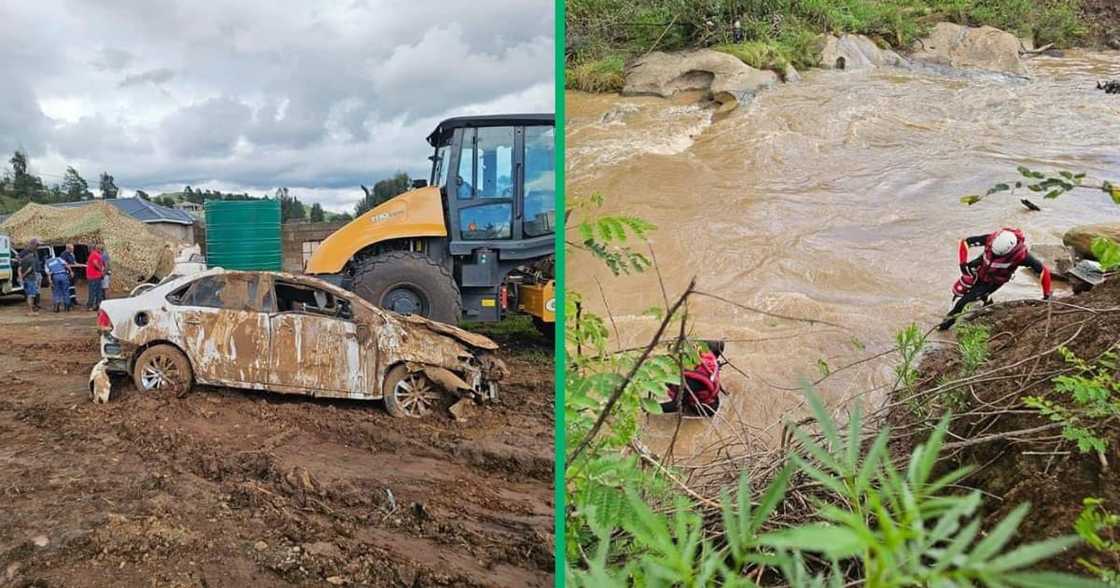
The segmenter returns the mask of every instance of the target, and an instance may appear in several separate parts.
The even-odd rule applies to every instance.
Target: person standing
[[[41,277],[38,270],[39,262],[37,253],[39,244],[36,239],[32,239],[28,247],[21,252],[19,259],[19,276],[27,301],[30,315],[38,315],[38,308],[35,300],[38,296]]]
[[[103,261],[104,273],[102,280],[102,289],[101,294],[103,299],[109,290],[111,271],[110,256],[106,248],[102,245],[100,249]]]
[[[102,278],[104,278],[105,268],[102,252],[102,247],[99,243],[94,248],[87,259],[86,266],[87,264],[86,274],[88,286],[87,310],[97,310],[103,298],[102,285]]]
[[[54,257],[47,262],[46,268],[50,276],[54,309],[56,313],[63,309],[70,311],[70,284],[73,273],[71,268],[62,257]]]
[[[85,267],[78,262],[74,252],[75,248],[74,243],[68,243],[60,256],[66,263],[70,270],[69,279],[70,284],[67,301],[67,310],[77,305],[77,301],[75,285],[77,280],[76,268]]]

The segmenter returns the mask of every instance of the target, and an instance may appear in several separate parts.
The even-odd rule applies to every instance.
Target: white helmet
[[[991,249],[993,256],[1001,257],[1011,252],[1018,244],[1018,240],[1016,236],[1012,231],[1001,230],[992,241]]]

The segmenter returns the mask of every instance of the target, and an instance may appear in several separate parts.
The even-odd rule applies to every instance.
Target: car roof
[[[207,276],[245,274],[268,275],[282,280],[326,290],[336,295],[358,303],[386,318],[424,326],[432,331],[446,335],[473,346],[485,349],[497,349],[498,345],[488,337],[467,331],[455,326],[437,322],[426,318],[412,315],[400,315],[376,306],[354,293],[312,276],[292,274],[284,272],[253,270],[228,270],[221,268],[211,268],[201,272],[180,278],[160,287],[170,289],[178,288],[187,283]]]

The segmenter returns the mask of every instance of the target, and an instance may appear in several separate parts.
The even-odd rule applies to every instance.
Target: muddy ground
[[[98,358],[94,313],[78,312],[27,317],[20,298],[0,298],[0,510],[0,586],[241,586],[252,585],[493,586],[549,586],[552,582],[553,379],[550,347],[540,338],[520,344],[516,353],[503,355],[513,374],[503,387],[500,405],[482,408],[465,424],[442,415],[420,421],[393,419],[378,402],[325,401],[216,388],[197,388],[185,398],[140,394],[128,383],[115,380],[113,402],[97,406],[87,400],[87,374]]]

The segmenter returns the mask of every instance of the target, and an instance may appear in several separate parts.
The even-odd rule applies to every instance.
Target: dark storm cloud
[[[441,3],[379,0],[322,2],[252,0],[221,2],[115,0],[93,3],[70,0],[43,0],[32,3],[8,3],[0,12],[0,33],[13,41],[0,44],[0,68],[17,80],[19,87],[0,92],[0,148],[25,147],[33,152],[33,164],[44,173],[60,174],[68,163],[112,171],[120,185],[134,187],[210,183],[265,189],[284,184],[302,187],[337,201],[348,188],[359,198],[357,186],[401,170],[423,175],[429,149],[423,139],[440,118],[465,113],[505,111],[551,111],[553,68],[553,3],[549,0],[487,0]]]

